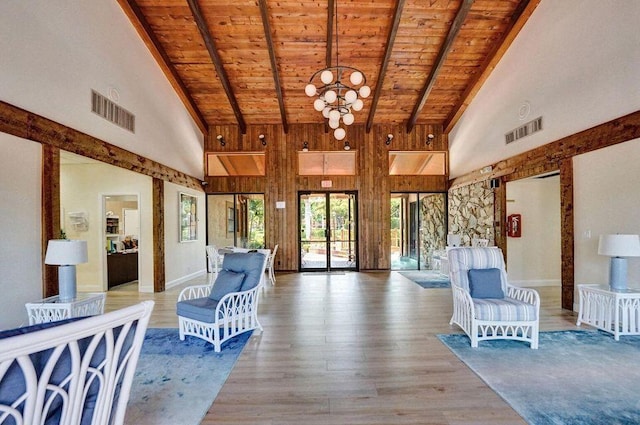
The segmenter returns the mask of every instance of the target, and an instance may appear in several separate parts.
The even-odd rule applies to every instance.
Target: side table
[[[46,298],[40,301],[25,304],[29,318],[29,325],[57,321],[70,318],[102,314],[104,313],[105,293],[78,293],[75,300],[68,302],[60,302],[58,295]]]
[[[579,296],[579,310],[577,326],[584,323],[613,334],[616,341],[622,335],[640,335],[640,288],[629,288],[625,290],[612,290],[609,285],[581,284],[578,286]]]

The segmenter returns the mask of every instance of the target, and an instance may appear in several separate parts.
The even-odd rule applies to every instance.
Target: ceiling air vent
[[[506,144],[508,144],[534,133],[542,130],[542,116],[535,119],[513,130],[505,135]]]
[[[92,90],[91,102],[92,112],[121,127],[134,133],[135,133],[135,115],[121,107],[111,100],[95,91]]]

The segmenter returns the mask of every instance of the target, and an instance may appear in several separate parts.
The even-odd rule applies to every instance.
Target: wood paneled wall
[[[205,156],[209,152],[266,151],[266,175],[258,177],[207,177],[206,193],[265,193],[266,246],[271,247],[279,243],[279,253],[276,259],[275,270],[298,270],[298,218],[297,209],[298,191],[356,191],[358,195],[358,233],[360,270],[390,269],[390,192],[446,192],[448,185],[448,176],[388,176],[388,150],[448,151],[448,143],[440,125],[418,125],[407,135],[404,125],[386,125],[374,126],[368,134],[362,124],[349,127],[346,139],[357,156],[357,176],[299,176],[297,172],[297,152],[301,151],[303,142],[308,142],[310,151],[341,151],[345,143],[334,140],[332,131],[327,132],[322,124],[289,125],[289,131],[285,134],[280,125],[248,126],[246,134],[242,135],[236,126],[211,126],[205,144]],[[332,187],[326,190],[321,187],[321,180],[332,180]],[[286,209],[275,209],[275,201],[285,201]],[[224,136],[227,145],[221,146],[216,137],[219,133]],[[267,145],[263,147],[258,138],[259,133],[266,136]],[[384,144],[388,133],[395,135],[390,145]],[[426,142],[428,133],[434,134],[434,139],[428,146]]]

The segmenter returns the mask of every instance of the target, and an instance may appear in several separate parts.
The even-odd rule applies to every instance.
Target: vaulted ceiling
[[[339,54],[339,64],[361,69],[373,91],[361,111],[354,113],[357,124],[365,125],[368,132],[373,124],[403,124],[409,132],[416,124],[442,124],[446,132],[451,129],[541,0],[118,0],[189,111],[204,132],[211,125],[238,125],[242,133],[251,124],[281,124],[287,133],[289,124],[325,122],[323,116],[313,109],[313,100],[305,95],[304,89],[310,78],[319,69],[336,64],[336,50]]]

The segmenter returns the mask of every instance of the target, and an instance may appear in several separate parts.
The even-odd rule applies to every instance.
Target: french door
[[[300,271],[358,270],[357,241],[357,192],[299,192],[299,244],[300,248],[299,265]]]

